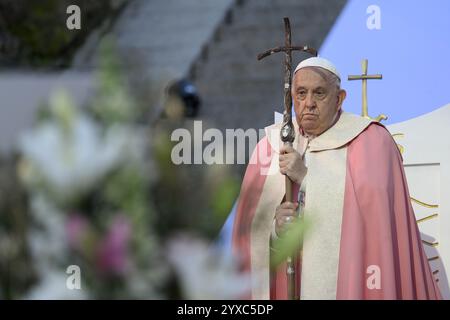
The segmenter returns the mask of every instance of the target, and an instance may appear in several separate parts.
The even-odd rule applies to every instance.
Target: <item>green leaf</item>
[[[305,231],[310,230],[311,224],[309,219],[301,218],[303,219],[297,219],[287,226],[278,239],[272,240],[271,247],[271,267],[275,268],[282,263],[286,261],[287,257],[291,256],[296,256],[300,251],[302,247]]]

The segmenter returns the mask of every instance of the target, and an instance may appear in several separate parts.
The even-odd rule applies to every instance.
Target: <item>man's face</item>
[[[295,75],[293,80],[292,93],[297,122],[299,125],[308,134],[317,136],[332,126],[336,116],[341,107],[342,102],[345,98],[345,90],[339,90],[334,82],[327,81],[328,77],[325,70],[318,69],[309,67],[309,68],[300,69]]]

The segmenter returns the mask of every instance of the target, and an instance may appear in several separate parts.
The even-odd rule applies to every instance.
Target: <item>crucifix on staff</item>
[[[257,59],[260,60],[275,53],[283,52],[285,56],[284,63],[284,105],[283,124],[280,133],[281,141],[287,146],[292,147],[295,137],[295,132],[292,120],[292,98],[291,93],[292,71],[292,51],[308,52],[314,56],[317,56],[317,50],[306,45],[302,46],[292,46],[291,41],[291,30],[289,18],[285,16],[284,21],[285,41],[284,46],[270,49],[258,55]],[[289,300],[295,300],[295,261],[294,257],[288,256],[286,261],[287,289]],[[292,181],[287,175],[285,178],[285,198],[286,202],[293,202],[292,189]]]

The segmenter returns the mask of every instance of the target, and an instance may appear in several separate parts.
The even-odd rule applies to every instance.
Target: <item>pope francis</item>
[[[266,136],[259,141],[247,168],[241,188],[233,229],[233,252],[242,259],[244,268],[252,274],[252,299],[287,299],[285,270],[281,267],[273,271],[270,267],[271,241],[279,235],[288,221],[295,219],[300,215],[311,218],[312,226],[303,239],[301,262],[297,266],[297,295],[302,299],[440,299],[440,293],[427,261],[411,204],[400,152],[387,129],[378,123],[365,118],[344,112],[341,108],[347,93],[340,88],[340,75],[332,63],[322,58],[314,57],[302,61],[295,69],[291,89],[296,118],[294,122],[296,137],[292,148],[282,146],[279,136],[280,123],[265,128]],[[285,175],[294,182],[294,202],[284,202],[284,186]],[[271,161],[261,161],[261,153]]]

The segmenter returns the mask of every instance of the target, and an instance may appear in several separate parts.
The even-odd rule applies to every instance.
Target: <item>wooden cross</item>
[[[291,46],[291,31],[290,22],[288,17],[284,17],[285,41],[285,45],[281,47],[275,47],[259,54],[256,59],[260,60],[277,52],[284,52],[285,56],[284,67],[285,67],[284,86],[284,110],[283,123],[280,132],[281,139],[285,145],[292,146],[295,138],[295,132],[292,121],[292,99],[291,92],[292,70],[292,51],[300,51],[307,52],[317,57],[317,50],[306,45],[302,46]],[[288,299],[292,300],[296,299],[295,294],[295,264],[293,256],[289,256],[287,259],[287,267],[286,271],[287,277],[287,289]],[[292,203],[292,182],[287,175],[285,181],[286,195],[285,200]]]
[[[368,61],[369,60],[365,59],[362,62],[362,74],[360,75],[352,75],[348,76],[348,81],[355,80],[362,80],[362,111],[361,116],[369,119],[376,120],[378,123],[382,120],[386,120],[387,116],[383,114],[382,114],[375,118],[371,118],[368,113],[367,90],[367,80],[372,79],[377,79],[381,80],[383,75],[379,74],[371,75],[366,74],[368,73]]]
[[[285,110],[284,114],[283,125],[281,131],[281,139],[285,144],[288,143],[292,144],[295,138],[295,134],[292,123],[292,98],[291,94],[292,68],[292,51],[300,51],[307,52],[314,56],[317,56],[317,50],[306,45],[300,46],[291,46],[291,31],[290,22],[288,17],[284,17],[285,41],[285,45],[283,46],[275,47],[258,54],[257,59],[260,60],[275,53],[281,52],[285,52],[285,58],[284,65],[285,69],[284,86],[284,106]]]

